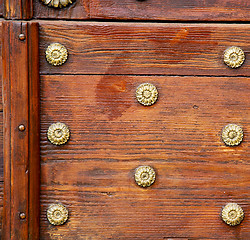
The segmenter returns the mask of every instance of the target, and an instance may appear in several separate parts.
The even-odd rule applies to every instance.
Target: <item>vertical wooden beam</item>
[[[3,0],[4,2],[4,18],[9,19],[16,19],[14,20],[20,19],[27,20],[32,18],[33,16],[33,0]]]
[[[3,228],[3,239],[23,240],[28,239],[39,239],[39,182],[40,176],[39,171],[40,167],[39,138],[39,65],[38,38],[38,23],[13,22],[11,21],[3,23],[3,86],[4,129],[4,205]],[[24,129],[20,126],[23,125]]]

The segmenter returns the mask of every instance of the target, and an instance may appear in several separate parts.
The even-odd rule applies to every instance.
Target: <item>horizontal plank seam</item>
[[[245,78],[250,77],[250,75],[184,75],[166,74],[105,74],[99,73],[101,74],[94,73],[96,74],[71,73],[50,73],[46,74],[44,73],[40,73],[40,76],[60,76],[64,75],[71,76],[98,76],[102,75],[109,76],[157,76],[180,77],[212,77],[229,78],[236,78],[234,77]]]
[[[233,20],[223,21],[219,21],[213,20],[215,21],[199,20],[200,21],[196,20],[147,20],[127,19],[100,19],[96,18],[82,19],[68,19],[48,18],[36,18],[35,16],[34,20],[45,21],[56,21],[61,20],[59,21],[74,22],[92,22],[103,23],[107,22],[128,23],[171,23],[193,23],[197,24],[201,23],[202,24],[206,23],[223,24],[249,24],[250,22],[250,21],[237,21]]]

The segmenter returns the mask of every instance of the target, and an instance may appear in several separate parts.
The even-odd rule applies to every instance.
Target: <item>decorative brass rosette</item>
[[[51,125],[50,126],[48,129],[47,136],[49,140],[52,144],[59,145],[65,144],[68,140],[70,136],[70,132],[68,126],[63,123],[58,122]]]
[[[241,66],[244,62],[245,58],[245,55],[242,49],[238,47],[233,46],[225,50],[224,55],[224,60],[225,64],[232,68],[237,68]]]
[[[226,145],[233,146],[239,145],[242,142],[243,138],[243,131],[241,127],[235,124],[229,124],[223,128],[222,133],[222,139]]]
[[[53,225],[61,225],[65,223],[67,221],[68,217],[68,211],[66,207],[61,204],[51,204],[47,210],[47,218],[49,222]]]
[[[54,66],[59,66],[66,62],[68,55],[67,49],[61,44],[59,43],[53,43],[49,45],[46,50],[46,58],[48,62],[49,63]]]
[[[41,0],[44,4],[50,7],[59,8],[65,7],[73,3],[73,1],[69,0]]]
[[[244,213],[242,208],[236,203],[229,203],[222,209],[221,216],[223,221],[227,224],[231,226],[233,226],[237,225],[241,223],[244,217]]]
[[[148,187],[152,185],[154,183],[155,179],[155,172],[153,168],[149,166],[139,166],[135,171],[135,175],[134,175],[136,183],[140,186],[143,187]]]
[[[157,101],[158,96],[158,92],[156,87],[152,84],[148,83],[143,83],[138,86],[136,90],[136,97],[139,103],[146,106],[149,106],[153,104]]]

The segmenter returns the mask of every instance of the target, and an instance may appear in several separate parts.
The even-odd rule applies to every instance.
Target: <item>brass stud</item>
[[[138,86],[136,90],[136,97],[139,103],[146,106],[149,106],[153,104],[157,101],[158,96],[158,92],[156,87],[152,84],[148,83],[143,83]]]
[[[47,210],[47,218],[50,223],[50,224],[55,225],[61,225],[65,223],[67,221],[68,217],[68,211],[66,207],[61,204],[51,204]]]
[[[244,212],[242,208],[236,203],[229,203],[222,209],[221,216],[223,221],[227,224],[231,226],[233,226],[237,225],[241,223],[244,217]]]
[[[24,220],[26,218],[26,214],[22,212],[22,213],[19,214],[20,219]]]
[[[50,7],[59,8],[65,7],[73,3],[73,1],[69,0],[56,0],[58,1],[52,0],[41,0],[44,4]]]
[[[66,124],[58,122],[51,125],[50,126],[48,129],[47,135],[48,139],[52,144],[59,145],[65,144],[69,139],[70,135],[70,133],[69,129]]]
[[[245,55],[242,49],[238,47],[233,46],[225,50],[224,55],[224,63],[228,66],[232,68],[237,68],[241,66],[244,62],[245,58]]]
[[[62,44],[58,43],[53,43],[49,45],[46,50],[46,58],[49,63],[54,66],[59,66],[66,62],[67,58],[68,58],[68,54],[67,50]]]
[[[226,145],[231,146],[236,146],[240,144],[242,142],[243,138],[243,131],[241,127],[235,124],[229,124],[223,128],[222,133],[222,139]]]
[[[25,126],[22,124],[18,126],[19,131],[24,131],[25,130]]]
[[[140,167],[136,168],[134,177],[137,184],[138,185],[142,187],[148,187],[152,185],[154,183],[155,179],[155,172],[153,168],[149,166],[138,166]]]

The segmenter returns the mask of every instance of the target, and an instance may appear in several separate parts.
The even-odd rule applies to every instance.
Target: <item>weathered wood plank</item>
[[[26,172],[28,168],[28,134],[26,134],[28,123],[28,94],[23,94],[28,92],[28,81],[24,81],[28,78],[28,63],[26,54],[27,52],[27,40],[23,42],[20,41],[16,33],[21,32],[21,22],[15,23],[8,22],[3,24],[3,82],[4,88],[3,98],[5,107],[4,110],[4,140],[5,138],[4,153],[4,208],[3,239],[26,239],[28,232],[28,223],[26,219],[21,220],[18,214],[23,213],[28,217],[28,176]],[[22,132],[17,131],[20,124],[24,124],[26,131]],[[25,25],[23,25],[23,32],[27,37],[27,29]],[[12,64],[17,58],[20,64]],[[19,226],[18,230],[13,226]]]
[[[191,239],[211,239],[224,240],[222,239],[234,240],[236,235],[239,240],[248,239],[250,235],[249,228],[249,224],[246,223],[247,217],[240,226],[232,228],[223,223],[220,217],[221,208],[229,201],[237,201],[243,208],[245,212],[249,212],[249,201],[243,198],[227,198],[217,199],[217,195],[208,199],[200,197],[198,192],[193,191],[192,197],[181,196],[181,198],[171,198],[178,190],[167,191],[150,189],[146,190],[140,189],[133,191],[121,187],[116,188],[114,183],[112,188],[90,190],[83,187],[76,187],[70,186],[62,190],[56,184],[51,188],[43,186],[41,190],[41,232],[40,239],[44,240],[57,238],[78,239],[166,239],[178,238]],[[64,204],[69,210],[70,215],[68,222],[64,225],[56,228],[50,225],[46,218],[46,212],[47,208],[50,204],[56,202]]]
[[[0,55],[0,112],[3,111],[2,98],[2,55],[1,53]],[[2,22],[0,19],[0,52],[2,53]]]
[[[2,225],[3,207],[3,112],[0,112],[0,240],[2,236]]]
[[[50,19],[84,19],[88,18],[93,19],[106,19],[153,20],[188,21],[250,21],[250,12],[249,14],[250,5],[248,0],[240,0],[236,1],[232,0],[211,0],[207,1],[191,0],[178,0],[174,1],[170,0],[148,0],[144,1],[132,0],[85,0],[77,1],[69,7],[61,9],[60,10],[46,7],[40,1],[36,0],[34,6],[35,18]]]
[[[171,20],[178,21],[182,20],[203,21],[250,21],[250,4],[248,0],[241,0],[237,1],[231,0],[206,0],[208,1],[190,0],[149,0],[142,1],[136,0],[91,0],[90,2],[91,18],[112,19],[125,19],[148,20]]]
[[[34,23],[11,21],[3,22],[3,91],[4,113],[4,200],[3,223],[3,239],[24,240],[34,240],[39,239],[39,195],[40,177],[39,173],[40,163],[39,140],[39,134],[40,130],[39,125],[39,75],[38,40],[38,24]],[[25,39],[21,40],[17,37],[19,33],[24,33]],[[24,129],[19,131],[19,125],[24,125]]]
[[[82,0],[80,1],[76,0],[70,5],[64,8],[59,9],[51,7],[44,5],[41,1],[37,0],[36,0],[34,6],[34,18],[41,19],[88,19],[89,17],[89,0]]]
[[[249,75],[250,65],[248,60],[249,56],[250,29],[249,25],[223,24],[182,24],[130,23],[91,23],[71,22],[67,23],[63,22],[42,22],[40,29],[40,54],[41,74],[155,74],[159,75],[163,74],[178,75],[209,75],[244,76]],[[58,42],[64,45],[68,49],[69,57],[66,63],[59,67],[55,67],[46,62],[45,51],[48,45],[54,42]],[[225,65],[223,59],[224,50],[235,45],[240,47],[246,52],[246,60],[243,66],[237,69],[232,69]]]
[[[249,136],[250,120],[249,116],[250,104],[249,78],[239,77],[209,77],[119,76],[114,75],[104,76],[76,76],[42,75],[41,80],[41,239],[65,238],[70,239],[170,239],[174,238],[221,239],[248,239],[250,235],[250,224],[246,213],[250,210],[249,187]],[[246,217],[240,226],[232,228],[223,223],[220,217],[221,208],[228,202],[236,202],[243,207]],[[245,135],[244,140],[239,147],[226,147],[219,137],[222,127],[231,122],[242,125]],[[70,141],[64,146],[55,146],[48,142],[46,134],[49,125],[58,121],[64,122],[69,126],[71,133]],[[46,210],[49,204],[60,201],[69,208],[70,215],[67,223],[59,228],[51,226],[46,219]],[[142,82],[151,82],[158,88],[159,96],[157,103],[149,107],[142,106],[135,100],[135,89]],[[157,175],[155,184],[148,189],[142,189],[135,184],[133,179],[134,169],[140,165],[149,165],[155,168]]]
[[[0,240],[2,236],[2,225],[3,207],[3,121],[2,96],[2,54],[0,54]],[[0,21],[0,52],[2,52],[2,21]],[[1,10],[1,5],[0,8]],[[0,2],[1,4],[1,0]]]
[[[0,17],[4,16],[3,15],[3,0],[0,0]]]
[[[33,0],[21,0],[23,1],[17,0],[2,0],[3,6],[3,14],[4,18],[9,19],[17,20],[21,19],[26,20],[31,19],[33,16]]]

